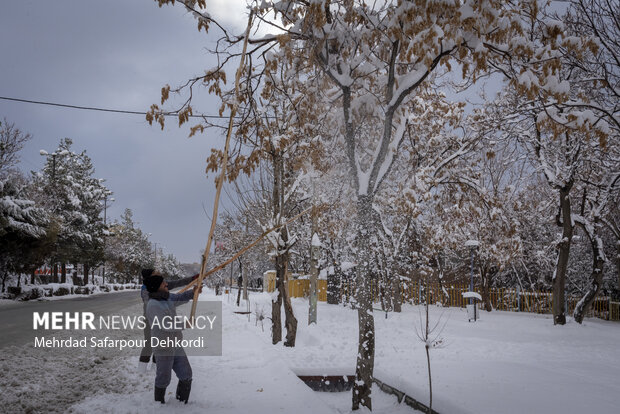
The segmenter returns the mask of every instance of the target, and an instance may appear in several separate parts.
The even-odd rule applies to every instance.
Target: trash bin
[[[477,311],[476,300],[474,299],[472,304],[466,304],[468,319],[471,323],[472,320],[475,321],[478,319]]]
[[[470,322],[479,319],[478,310],[476,305],[477,301],[481,301],[482,299],[481,295],[476,292],[463,292],[462,295],[465,299],[469,299],[471,303],[467,303],[466,307],[467,311],[468,319]]]

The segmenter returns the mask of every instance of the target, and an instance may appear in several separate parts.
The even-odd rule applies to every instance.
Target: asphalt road
[[[5,305],[0,306],[0,349],[9,346],[17,346],[32,342],[36,332],[33,328],[33,312],[92,312],[98,315],[106,315],[131,306],[141,304],[140,290],[132,290],[98,295],[48,301],[31,301]],[[46,331],[47,334],[54,331]]]

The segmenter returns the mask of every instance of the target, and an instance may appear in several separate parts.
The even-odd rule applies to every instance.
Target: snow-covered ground
[[[351,413],[351,393],[315,393],[296,377],[296,373],[352,374],[354,369],[357,346],[357,314],[349,308],[319,302],[318,325],[307,326],[308,301],[294,298],[293,305],[299,322],[296,348],[271,345],[268,318],[262,330],[253,317],[234,314],[233,297],[216,297],[205,290],[201,300],[223,300],[223,355],[219,357],[190,357],[194,375],[192,394],[188,406],[174,400],[175,378],[168,389],[167,405],[153,402],[154,371],[137,373],[137,353],[118,355],[99,350],[81,351],[56,350],[52,353],[30,347],[5,350],[0,357],[0,382],[9,386],[0,396],[1,407],[15,406],[17,411],[46,412],[51,406],[54,411],[126,413],[162,412],[183,413]],[[579,326],[571,320],[564,327],[553,326],[550,316],[501,312],[483,313],[477,323],[468,323],[465,310],[431,307],[431,317],[434,321],[441,316],[443,347],[431,351],[433,382],[433,408],[443,414],[476,413],[616,413],[620,404],[619,355],[620,324],[592,319]],[[424,403],[428,400],[428,381],[424,347],[416,335],[421,308],[406,306],[401,314],[375,313],[377,335],[375,376],[384,382],[398,388]],[[373,387],[373,413],[413,413],[412,409]],[[251,292],[251,310],[263,308],[266,316],[270,315],[270,295]]]
[[[620,339],[620,324],[589,318],[581,326],[570,319],[566,326],[553,326],[551,316],[526,313],[499,312],[483,313],[477,322],[469,324],[465,309],[430,307],[431,321],[441,319],[443,346],[430,352],[433,381],[433,408],[442,413],[617,413],[620,406],[620,355],[617,350]],[[374,313],[377,336],[376,347],[375,376],[382,381],[395,387],[428,405],[428,379],[424,344],[417,338],[423,307],[405,306],[401,314]],[[307,301],[296,298],[293,302],[299,321],[298,343],[294,349],[279,347],[290,366],[299,369],[313,368],[329,372],[332,367],[354,367],[358,336],[356,311],[323,303],[319,305],[317,326],[307,326]]]
[[[620,406],[620,355],[617,350],[620,339],[620,323],[588,318],[581,326],[570,319],[566,326],[554,326],[550,315],[507,312],[483,312],[477,322],[469,324],[465,309],[430,307],[431,321],[445,327],[439,336],[444,345],[430,351],[433,382],[433,408],[442,413],[617,413]],[[294,371],[311,370],[315,372],[353,372],[357,350],[357,312],[344,307],[319,303],[317,325],[307,326],[308,302],[303,299],[293,299],[293,305],[299,322],[296,348],[276,347]],[[423,313],[423,307],[404,306],[402,314],[375,313],[376,347],[375,376],[382,381],[399,389],[428,405],[428,379],[424,345],[416,335]],[[268,294],[252,296],[252,305],[270,311]],[[340,399],[340,413],[350,410],[350,393]],[[257,329],[265,341],[269,338],[268,328],[264,333]],[[392,412],[379,410],[375,406],[373,412]]]
[[[297,414],[326,413],[334,412],[329,406],[321,401],[312,390],[297,378],[280,356],[280,349],[270,345],[269,338],[260,334],[260,327],[255,326],[254,320],[249,324],[246,316],[233,314],[233,308],[224,301],[223,318],[223,355],[219,357],[189,357],[193,372],[193,385],[189,403],[185,405],[176,401],[174,395],[177,381],[174,375],[171,383],[167,390],[166,405],[153,402],[153,392],[154,370],[147,374],[132,373],[134,377],[143,379],[141,386],[130,390],[125,394],[111,393],[88,398],[72,407],[72,412],[83,413],[143,413],[147,412],[176,413],[293,413]],[[127,360],[127,370],[130,372],[136,369],[137,357]],[[201,295],[201,300],[217,300],[213,293],[205,292]]]

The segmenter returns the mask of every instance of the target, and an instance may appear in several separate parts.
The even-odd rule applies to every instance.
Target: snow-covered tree
[[[2,291],[4,292],[6,279],[10,272],[32,271],[41,264],[55,236],[53,231],[48,213],[33,201],[27,191],[26,181],[18,171],[14,169],[19,159],[19,153],[24,143],[30,139],[30,135],[22,132],[12,124],[4,120],[0,125],[0,276],[2,280]]]
[[[140,270],[143,268],[153,268],[155,259],[151,243],[141,229],[137,227],[133,219],[133,214],[130,209],[126,209],[122,215],[120,221],[115,221],[110,227],[111,235],[107,238],[106,247],[106,255],[108,263],[111,265],[112,273],[118,279],[123,282],[139,281],[140,277]]]
[[[296,196],[298,182],[294,178],[299,174],[294,172],[292,165],[296,158],[290,154],[294,151],[295,144],[287,140],[282,129],[274,129],[275,134],[283,133],[278,137],[279,143],[274,145],[274,137],[270,134],[258,138],[257,146],[251,147],[263,164],[259,170],[260,179],[252,181],[250,187],[243,190],[237,185],[237,202],[239,213],[242,217],[228,217],[224,225],[228,229],[227,244],[237,251],[252,241],[251,233],[257,236],[269,229],[278,228],[266,235],[264,255],[272,259],[276,272],[276,293],[272,300],[272,344],[282,341],[282,329],[281,312],[284,307],[286,334],[285,346],[295,346],[297,323],[288,293],[287,274],[290,273],[291,250],[297,241],[296,235],[290,231],[292,225],[284,225],[293,215],[299,212],[300,205]],[[248,253],[238,259],[240,269],[250,270]],[[243,282],[247,283],[247,275]],[[249,233],[250,228],[254,231]]]
[[[298,72],[294,85],[306,84],[292,101],[299,116],[312,126],[320,119],[333,133],[322,138],[335,138],[343,153],[356,216],[355,246],[357,259],[357,302],[359,325],[359,345],[356,372],[357,379],[353,393],[353,409],[361,405],[371,408],[370,392],[374,362],[374,323],[371,300],[370,227],[374,201],[400,153],[407,128],[417,126],[418,117],[412,111],[433,75],[449,71],[457,64],[467,79],[473,81],[480,75],[495,70],[509,72],[513,70],[512,61],[521,61],[535,54],[535,44],[524,35],[532,22],[537,19],[539,10],[535,1],[500,2],[390,1],[370,3],[360,0],[323,0],[310,2],[288,0],[259,3],[257,21],[276,29],[276,33],[250,40],[250,68],[242,85],[246,94],[228,99],[222,91],[226,79],[223,67],[234,55],[229,48],[220,55],[219,66],[184,84],[188,90],[201,83],[223,98],[222,110],[236,102],[253,97],[252,92],[261,84],[250,80],[279,73],[282,67]],[[207,13],[203,13],[206,1],[189,1],[182,2],[198,19],[199,29],[215,25],[223,28]],[[225,30],[219,46],[235,47],[244,36],[231,36]],[[148,116],[149,121],[164,123],[163,110],[154,105]],[[191,97],[179,110],[179,120],[184,123],[192,112]],[[542,50],[537,58],[546,59],[554,50]],[[169,95],[170,86],[162,90],[162,104]],[[551,65],[543,74],[549,78],[555,74]],[[198,125],[193,131],[204,131],[204,125]],[[158,0],[160,5],[170,1]]]
[[[554,324],[565,324],[564,293],[570,253],[570,245],[576,226],[594,230],[600,227],[600,210],[589,200],[594,193],[596,198],[603,201],[607,197],[600,194],[600,189],[609,187],[620,167],[616,148],[619,142],[617,91],[619,68],[617,58],[618,48],[613,39],[613,33],[619,30],[608,3],[576,1],[571,3],[568,14],[550,18],[533,18],[527,36],[537,47],[531,58],[523,61],[513,61],[507,73],[515,90],[497,100],[502,116],[497,118],[497,126],[516,137],[530,153],[533,165],[544,177],[556,195],[558,213],[555,220],[563,232],[556,241],[558,253],[555,271],[552,278]],[[601,261],[594,265],[593,274],[601,274],[604,256],[597,255]],[[582,197],[581,208],[574,203]],[[599,237],[591,232],[587,232],[594,238]],[[588,8],[587,4],[600,7]]]
[[[4,293],[6,278],[10,272],[20,273],[24,271],[32,271],[42,263],[46,253],[48,252],[55,235],[51,225],[49,216],[45,210],[39,207],[27,195],[23,185],[9,178],[0,178],[0,275],[3,284],[2,289]]]
[[[11,123],[5,119],[0,122],[0,178],[6,178],[11,173],[15,173],[14,169],[19,159],[19,152],[22,148],[25,142],[31,139],[31,135],[23,132],[12,123]]]
[[[50,154],[42,150],[42,154],[48,157],[42,172],[32,173],[32,188],[38,202],[50,212],[59,226],[58,239],[55,251],[51,260],[52,263],[61,263],[63,272],[63,283],[66,277],[65,263],[83,263],[85,267],[85,275],[87,277],[88,269],[101,263],[103,259],[103,245],[104,227],[102,214],[104,196],[111,193],[103,184],[101,180],[94,177],[95,170],[85,150],[78,154],[72,151],[72,139],[66,138],[61,141],[57,150]]]
[[[569,70],[566,80],[570,82],[572,92],[567,98],[559,103],[563,113],[555,117],[553,111],[548,116],[572,129],[582,126],[589,129],[591,134],[597,137],[603,144],[607,141],[615,139],[620,135],[620,66],[620,22],[618,18],[619,8],[616,3],[605,0],[570,0],[566,14],[555,13],[553,17],[558,21],[564,22],[562,26],[567,35],[567,39],[574,42],[579,37],[585,37],[589,42],[588,47],[581,48],[580,53],[564,53],[563,65]]]
[[[605,214],[602,220],[607,230],[611,235],[609,244],[611,247],[611,257],[615,257],[616,269],[616,285],[615,289],[617,293],[615,294],[620,294],[620,193],[616,192],[614,200],[610,203],[611,207]]]
[[[179,278],[183,276],[183,272],[181,266],[179,262],[174,255],[170,253],[165,254],[162,249],[157,255],[154,266],[167,278],[175,279]]]
[[[465,75],[475,77],[477,73],[488,70],[490,60],[503,59],[509,40],[519,33],[524,22],[519,5],[515,3],[471,2],[461,3],[400,1],[369,4],[362,1],[322,1],[309,4],[296,1],[279,1],[266,8],[277,13],[287,34],[279,36],[281,51],[268,60],[275,62],[303,59],[325,74],[328,84],[317,91],[323,108],[330,102],[335,108],[330,126],[340,132],[354,198],[350,201],[356,206],[357,303],[359,326],[359,345],[356,372],[357,381],[353,391],[353,409],[361,405],[371,408],[370,393],[374,363],[374,324],[371,299],[372,265],[369,258],[373,204],[401,151],[407,129],[411,127],[415,130],[422,118],[411,109],[417,108],[428,82],[452,64],[460,63]],[[307,113],[317,112],[319,108],[309,99]],[[282,36],[287,36],[292,40],[282,45]]]

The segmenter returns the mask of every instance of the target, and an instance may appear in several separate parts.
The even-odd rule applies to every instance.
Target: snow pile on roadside
[[[71,405],[89,396],[100,393],[129,393],[141,388],[148,379],[132,374],[130,376],[126,364],[137,358],[139,352],[135,350],[120,351],[109,348],[35,348],[33,342],[23,346],[12,346],[4,348],[0,354],[0,382],[3,386],[0,395],[0,412],[48,413],[66,413]],[[113,330],[100,330],[97,334],[115,339],[127,339],[130,335],[127,331]],[[53,336],[60,340],[84,335],[83,331],[56,331]],[[142,312],[141,306],[137,305],[120,311],[120,315],[134,315]]]

